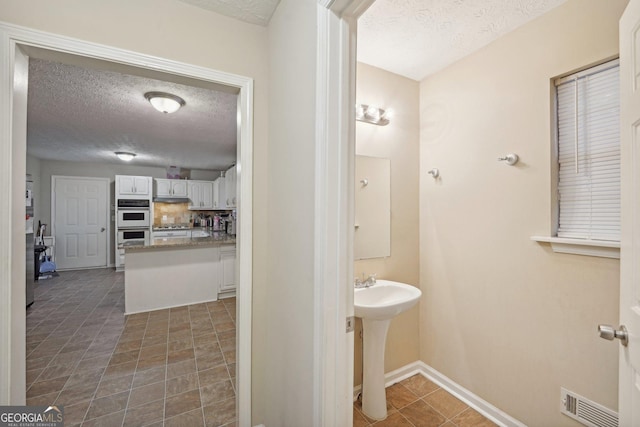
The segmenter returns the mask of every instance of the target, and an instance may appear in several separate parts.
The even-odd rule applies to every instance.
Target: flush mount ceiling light
[[[135,156],[136,158],[136,154],[127,152],[115,152],[114,154],[120,159],[124,161],[131,161]]]
[[[178,96],[162,92],[147,92],[144,96],[151,104],[155,109],[163,113],[167,114],[175,112],[179,109],[186,104],[184,100]]]
[[[364,104],[357,104],[356,107],[356,120],[381,126],[385,126],[389,124],[392,111],[390,110],[385,110],[377,107]]]

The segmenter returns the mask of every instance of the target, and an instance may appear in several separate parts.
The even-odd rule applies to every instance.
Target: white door
[[[640,0],[631,0],[620,21],[621,130],[622,190],[621,274],[620,293],[620,323],[628,329],[628,346],[621,346],[619,366],[619,423],[621,427],[640,426],[640,196],[640,119]]]
[[[104,178],[72,177],[52,176],[52,218],[53,226],[52,231],[56,238],[56,263],[58,269],[75,269],[107,266],[107,249],[108,235],[107,231],[109,180]]]

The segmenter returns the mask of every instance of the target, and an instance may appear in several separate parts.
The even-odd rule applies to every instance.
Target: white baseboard
[[[416,374],[420,374],[427,378],[477,411],[490,420],[499,425],[505,427],[526,427],[526,425],[482,399],[453,381],[433,368],[420,361],[416,361],[391,372],[385,374],[385,387],[388,387]],[[361,386],[354,387],[354,402],[361,391]]]

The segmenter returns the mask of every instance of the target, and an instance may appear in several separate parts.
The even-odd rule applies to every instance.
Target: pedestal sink
[[[375,285],[363,288],[356,288],[354,292],[354,300],[355,316],[361,318],[363,322],[363,367],[362,406],[364,414],[379,421],[387,417],[384,373],[384,357],[386,337],[389,325],[392,318],[414,306],[418,301],[422,292],[417,288],[407,284],[385,280],[377,280]]]

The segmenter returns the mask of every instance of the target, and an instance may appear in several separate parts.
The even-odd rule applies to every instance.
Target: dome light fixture
[[[114,154],[121,160],[126,161],[130,161],[137,156],[136,155],[136,154],[128,152],[115,152]]]
[[[168,114],[175,112],[187,103],[184,100],[178,96],[172,94],[161,92],[147,92],[144,96],[156,110],[163,113]]]

